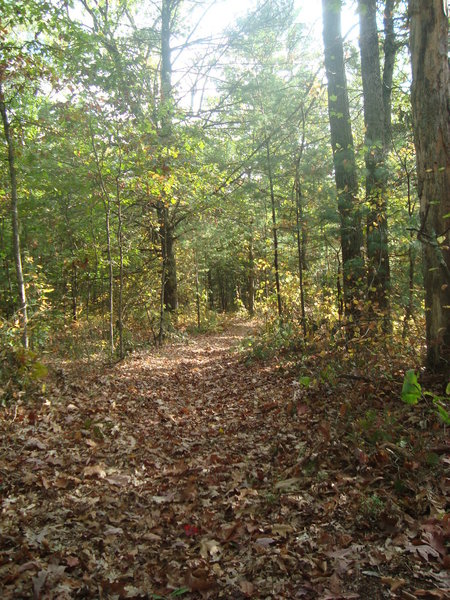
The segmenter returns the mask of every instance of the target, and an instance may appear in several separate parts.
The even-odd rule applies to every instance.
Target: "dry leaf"
[[[89,466],[84,468],[83,473],[85,477],[98,477],[102,479],[106,477],[106,472],[102,466],[100,465],[95,465],[93,466]]]

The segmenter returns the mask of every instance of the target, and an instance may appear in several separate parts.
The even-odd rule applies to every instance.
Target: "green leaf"
[[[304,387],[309,387],[311,379],[307,376],[303,376],[299,378],[299,384]]]
[[[421,396],[421,387],[418,381],[415,371],[411,369],[406,372],[404,380],[402,389],[401,396],[402,401],[410,405],[413,405],[417,404]]]
[[[436,401],[435,400],[435,405],[436,405],[439,416],[445,425],[450,425],[450,416],[448,412],[440,402]]]
[[[189,588],[185,587],[184,587],[173,591],[170,595],[174,597],[177,597],[185,594],[189,592],[190,591]]]
[[[446,387],[446,395],[450,395],[450,382],[449,382]]]

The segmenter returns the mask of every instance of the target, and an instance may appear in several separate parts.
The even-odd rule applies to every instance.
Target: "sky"
[[[199,7],[192,16],[192,23],[200,22],[195,32],[194,38],[218,37],[228,27],[234,24],[239,17],[243,16],[256,5],[257,0],[210,0],[210,7],[204,15],[206,2],[200,3]],[[179,93],[182,107],[194,110],[199,109],[204,97],[200,90],[205,80],[200,80],[197,86],[192,87],[192,79],[183,76],[193,56],[190,52],[184,51],[178,54],[174,52],[172,56],[174,60],[174,73],[173,82]],[[322,53],[322,0],[295,0],[295,4],[298,11],[297,21],[306,25],[312,39],[316,41],[318,53]],[[359,31],[356,10],[356,0],[348,0],[342,10],[342,36],[356,40]],[[214,84],[209,80],[204,90],[206,97],[215,92]]]
[[[209,30],[212,33],[217,33],[226,26],[232,24],[238,17],[243,15],[255,4],[255,0],[216,0],[204,20],[204,28]],[[298,20],[312,25],[315,33],[321,36],[322,29],[321,18],[321,0],[295,0],[296,7],[299,11],[299,15]],[[357,22],[356,12],[354,0],[346,3],[342,10],[342,30],[344,36]]]

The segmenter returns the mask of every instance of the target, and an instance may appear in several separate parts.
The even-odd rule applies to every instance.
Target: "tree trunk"
[[[323,16],[323,36],[325,52],[325,62],[328,84],[328,105],[336,184],[340,217],[345,314],[350,320],[357,321],[360,315],[360,305],[364,268],[361,249],[363,241],[360,213],[357,199],[358,185],[352,132],[351,128],[341,29],[341,0],[322,0]]]
[[[215,309],[214,308],[214,292],[213,287],[212,274],[211,269],[208,269],[207,274],[207,284],[208,294],[207,292],[208,300],[208,308],[211,310]]]
[[[161,250],[164,274],[163,282],[163,295],[164,309],[171,312],[177,309],[178,305],[176,261],[174,251],[174,235],[173,228],[169,222],[169,210],[161,201],[158,210],[158,215],[160,226],[160,232]]]
[[[124,358],[123,320],[123,296],[124,274],[124,259],[123,236],[123,227],[122,206],[120,185],[121,169],[121,164],[120,166],[120,171],[116,178],[116,199],[117,205],[118,229],[119,263],[119,282],[118,305],[118,321],[119,343],[119,354],[120,360]]]
[[[161,11],[161,59],[160,82],[161,92],[160,107],[160,138],[163,148],[167,148],[171,145],[173,101],[171,77],[172,71],[170,42],[171,36],[171,22],[179,0],[162,0]],[[170,312],[176,310],[178,306],[176,261],[174,250],[174,229],[171,221],[166,194],[163,190],[157,209],[160,228],[161,250],[164,264],[163,269],[165,273],[163,280],[163,295],[164,309]],[[163,158],[162,170],[164,174],[168,174],[171,168]]]
[[[8,162],[11,191],[11,213],[14,257],[19,299],[19,309],[22,332],[22,343],[24,348],[28,348],[28,322],[26,292],[23,273],[21,255],[18,204],[17,180],[15,160],[14,143],[12,137],[2,85],[0,81],[0,112],[2,117],[4,133],[8,151]]]
[[[305,252],[303,244],[302,228],[303,224],[303,211],[301,185],[299,175],[297,171],[295,186],[296,208],[296,232],[298,256],[299,283],[301,307],[302,325],[304,337],[305,339],[307,334],[306,323],[305,300],[304,297],[304,283],[303,279],[304,263],[304,258]]]
[[[392,95],[393,75],[397,50],[396,38],[394,28],[394,10],[399,0],[385,0],[384,21],[384,61],[382,87],[382,91],[384,118],[384,139],[386,152],[390,150],[392,139],[392,125],[391,121],[392,109]]]
[[[385,328],[389,327],[390,318],[389,313],[390,272],[388,248],[388,234],[386,196],[387,174],[385,163],[385,128],[382,81],[381,82],[378,36],[376,17],[376,0],[359,0],[361,71],[363,86],[365,131],[366,201],[368,205],[367,224],[368,288],[368,296],[372,315],[378,314],[382,316]]]
[[[196,299],[196,306],[197,326],[198,330],[200,330],[201,324],[201,305],[200,300],[201,300],[200,296],[199,273],[197,257],[195,254],[195,277]]]
[[[75,323],[77,321],[78,303],[78,269],[77,264],[75,258],[72,263],[71,286],[72,313],[72,318]]]
[[[430,368],[448,372],[450,367],[450,204],[449,166],[450,140],[448,95],[449,85],[448,44],[448,23],[442,0],[410,0],[410,43],[412,63],[412,102],[421,222],[418,237],[423,245],[423,257],[426,321],[427,363]]]
[[[109,333],[110,351],[111,357],[114,353],[115,346],[114,337],[114,281],[113,266],[111,242],[110,213],[110,202],[109,199],[104,200],[105,218],[105,224],[107,248],[108,271],[109,287]]]
[[[248,311],[250,316],[254,316],[255,287],[255,266],[254,262],[253,239],[253,229],[251,229],[249,243],[248,266]],[[253,227],[251,224],[251,228]]]
[[[279,271],[278,241],[277,225],[275,201],[273,179],[269,142],[266,138],[266,150],[268,173],[270,189],[272,220],[272,228],[274,252],[274,264],[277,300],[278,315],[281,322],[282,317],[282,306],[281,289]]]
[[[414,241],[414,232],[410,229],[409,236],[410,238],[408,250],[408,261],[409,265],[408,272],[408,300],[405,312],[402,335],[402,339],[405,339],[409,328],[409,321],[413,315],[414,278],[415,272],[415,255],[413,243]],[[405,158],[405,169],[407,180],[407,203],[409,220],[411,220],[414,213],[414,207],[411,194],[411,175],[407,167]]]

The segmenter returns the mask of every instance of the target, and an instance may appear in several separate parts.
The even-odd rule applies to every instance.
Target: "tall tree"
[[[360,311],[359,307],[363,270],[363,261],[361,249],[363,240],[358,202],[358,184],[352,131],[351,127],[341,25],[341,0],[322,0],[323,18],[323,35],[326,71],[328,83],[328,106],[335,175],[338,198],[343,266],[343,287],[345,310],[346,315],[354,320],[358,319]]]
[[[3,82],[4,68],[0,73],[0,113],[2,118],[4,134],[7,146],[8,154],[8,164],[10,184],[11,202],[11,212],[14,258],[20,307],[20,318],[22,329],[22,342],[24,347],[28,348],[28,320],[26,291],[22,265],[19,221],[17,175],[16,162],[14,144],[3,87]]]
[[[171,78],[172,72],[171,49],[171,39],[177,10],[182,0],[162,0],[161,9],[161,48],[160,71],[160,127],[159,132],[163,157],[162,171],[165,177],[170,174],[170,167],[168,163],[170,152],[174,103]],[[170,311],[175,310],[178,305],[176,263],[174,247],[174,222],[169,207],[171,202],[164,190],[157,205],[157,209],[160,231],[162,262],[162,307]]]
[[[394,12],[399,0],[385,0],[384,17],[384,43],[383,41],[384,59],[382,85],[382,89],[384,120],[384,140],[386,149],[390,148],[392,137],[392,92],[394,68],[398,45],[394,27]]]
[[[412,63],[412,102],[417,166],[418,192],[420,200],[420,227],[418,236],[423,246],[423,257],[426,321],[427,361],[429,367],[448,371],[450,367],[450,187],[449,183],[450,135],[448,94],[449,88],[448,43],[448,18],[446,12],[446,3],[441,0],[410,0],[410,43]]]
[[[389,319],[389,300],[390,276],[386,195],[387,173],[385,163],[385,127],[383,91],[380,68],[378,32],[376,19],[377,13],[376,0],[359,0],[361,71],[363,86],[365,133],[366,197],[368,207],[367,220],[368,293],[372,310],[379,311],[383,316],[386,325]]]

